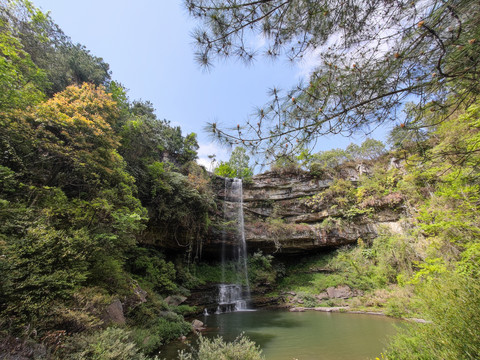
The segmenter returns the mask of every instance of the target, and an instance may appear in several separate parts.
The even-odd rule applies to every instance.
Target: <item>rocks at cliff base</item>
[[[133,285],[133,289],[132,294],[126,297],[124,303],[123,302],[125,312],[127,312],[127,313],[141,304],[145,303],[147,301],[147,297],[148,295],[147,291],[143,290],[136,281],[133,281],[132,284]]]
[[[196,319],[192,321],[192,328],[194,332],[200,332],[206,329],[203,322],[197,319]]]
[[[165,298],[165,302],[170,306],[177,306],[186,301],[187,299],[187,297],[178,295],[174,295],[172,296],[167,296],[169,297]]]
[[[290,308],[289,311],[292,312],[305,312],[306,310],[306,308],[302,307],[292,307],[294,308]]]
[[[102,320],[107,324],[111,324],[124,325],[126,321],[123,310],[123,306],[120,300],[119,299],[115,299],[110,305],[106,307],[102,316]]]
[[[346,311],[350,308],[346,307],[316,307],[312,310],[323,312],[337,312]]]
[[[352,290],[349,286],[345,285],[340,285],[336,287],[330,287],[316,296],[317,299],[321,301],[323,300],[330,299],[346,299],[354,297],[363,295],[363,292],[359,290]]]

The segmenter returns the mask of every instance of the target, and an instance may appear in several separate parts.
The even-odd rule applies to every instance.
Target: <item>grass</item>
[[[311,294],[317,294],[329,287],[344,284],[345,278],[338,274],[333,273],[315,272],[319,269],[326,269],[333,256],[332,254],[321,254],[319,255],[302,259],[299,263],[286,265],[286,275],[278,282],[278,291],[288,291],[301,292]]]

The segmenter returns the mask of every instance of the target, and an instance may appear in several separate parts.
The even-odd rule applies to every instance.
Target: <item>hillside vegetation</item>
[[[82,46],[71,42],[50,18],[27,1],[2,1],[0,11],[0,271],[1,348],[6,351],[17,346],[14,336],[49,346],[47,355],[62,358],[96,358],[97,346],[109,348],[121,340],[125,359],[140,358],[141,350],[147,353],[159,348],[161,344],[191,332],[191,326],[182,317],[194,309],[163,300],[169,295],[185,295],[189,292],[184,286],[193,280],[188,275],[188,264],[198,254],[197,241],[207,229],[208,213],[214,207],[207,172],[195,163],[197,146],[196,134],[182,135],[181,129],[157,118],[150,102],[130,101],[124,88],[111,78],[108,65]],[[184,250],[175,266],[175,257],[168,259],[159,251],[161,243],[181,239]],[[108,315],[112,304],[119,304],[123,304],[120,317]],[[108,325],[122,325],[124,329],[110,329]]]

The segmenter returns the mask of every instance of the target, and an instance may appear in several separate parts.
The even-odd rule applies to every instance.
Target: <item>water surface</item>
[[[329,313],[310,311],[299,313],[283,311],[245,311],[199,317],[205,323],[208,329],[203,335],[211,337],[220,335],[226,340],[231,341],[243,332],[260,346],[267,360],[360,360],[373,359],[381,353],[386,344],[388,336],[392,335],[396,332],[395,324],[400,324],[398,320],[381,316],[341,313]]]

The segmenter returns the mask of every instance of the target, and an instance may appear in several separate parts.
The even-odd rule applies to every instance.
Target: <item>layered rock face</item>
[[[281,254],[295,254],[330,248],[335,248],[357,242],[359,238],[366,240],[374,238],[377,234],[378,224],[383,222],[388,223],[398,220],[398,214],[391,211],[384,210],[367,219],[359,217],[353,220],[342,219],[340,214],[331,208],[331,204],[325,204],[323,208],[316,208],[314,212],[307,204],[307,200],[313,196],[324,191],[332,184],[332,180],[316,178],[308,174],[279,174],[268,172],[253,177],[253,181],[243,186],[243,203],[245,222],[245,236],[249,252],[260,250],[268,254],[274,253]],[[230,230],[225,231],[212,231],[204,246],[204,252],[215,252],[223,241],[227,245],[232,238]],[[219,198],[223,200],[221,206],[227,210],[232,207],[229,201],[224,199],[221,180],[217,179],[217,183]],[[343,178],[354,182],[358,179],[359,169],[348,169]]]

